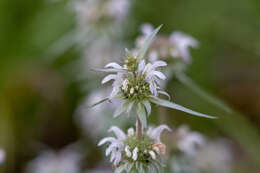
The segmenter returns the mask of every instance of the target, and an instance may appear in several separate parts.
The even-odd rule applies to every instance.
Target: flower
[[[201,134],[197,132],[190,132],[188,126],[184,126],[184,125],[180,127],[179,128],[177,131],[178,138],[177,143],[177,147],[188,156],[190,157],[194,157],[198,152],[200,149],[206,145],[206,138]]]
[[[166,146],[160,142],[160,136],[163,130],[167,130],[170,131],[170,128],[166,125],[162,125],[155,128],[151,127],[144,133],[142,139],[138,139],[134,132],[133,128],[129,128],[127,132],[131,131],[131,133],[127,135],[120,129],[116,126],[112,126],[109,130],[109,132],[114,132],[116,137],[107,137],[102,139],[98,144],[98,146],[104,145],[106,143],[110,143],[107,148],[105,152],[106,156],[110,155],[110,160],[114,165],[119,166],[126,163],[140,162],[141,163],[148,164],[157,159],[160,155],[165,154]]]
[[[0,148],[0,165],[4,163],[6,156],[6,154],[4,150]]]
[[[129,10],[130,4],[131,3],[127,0],[78,0],[72,4],[75,10],[79,26],[98,25],[102,24],[106,24],[110,22],[115,23],[121,23],[125,17],[126,17]]]
[[[27,172],[30,173],[79,173],[80,171],[80,167],[79,163],[81,156],[70,148],[66,148],[60,152],[55,152],[51,150],[47,150],[42,152],[39,156],[30,162],[29,163],[27,167]]]
[[[117,138],[111,137],[107,137],[102,139],[98,144],[98,146],[100,146],[108,142],[110,142],[110,144],[108,148],[106,150],[106,156],[110,155],[111,153],[110,162],[113,162],[116,166],[121,160],[122,156],[122,152],[124,149],[124,145],[123,141],[126,139],[126,135],[125,134],[122,130],[115,126],[114,126],[109,129],[109,132],[114,132]]]
[[[191,56],[189,51],[189,47],[196,48],[199,46],[199,42],[194,38],[184,33],[179,31],[174,31],[170,36],[170,42],[176,47],[178,54],[178,56],[182,58],[186,63],[190,63],[191,61]]]

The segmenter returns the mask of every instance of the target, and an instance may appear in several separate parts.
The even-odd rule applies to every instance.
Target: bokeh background
[[[0,147],[6,150],[7,154],[5,163],[0,166],[0,172],[7,173],[16,173],[25,172],[28,162],[35,158],[41,150],[48,148],[57,151],[69,145],[80,143],[84,154],[83,160],[81,165],[82,169],[92,169],[98,167],[104,158],[103,150],[96,145],[101,136],[94,136],[81,128],[75,115],[80,104],[96,87],[101,88],[99,83],[104,75],[92,72],[89,65],[94,59],[87,59],[84,64],[78,62],[86,52],[82,47],[73,42],[66,47],[51,47],[67,34],[74,30],[77,25],[76,14],[70,7],[71,1],[53,0],[0,0],[0,142]],[[122,43],[122,49],[117,49],[120,56],[124,53],[124,45],[132,49],[136,38],[140,33],[140,25],[147,22],[156,26],[163,24],[160,34],[169,34],[174,30],[181,30],[194,36],[200,43],[200,49],[192,50],[193,62],[186,73],[204,90],[217,97],[233,109],[233,113],[227,113],[198,95],[188,87],[173,79],[168,84],[167,91],[172,94],[175,101],[183,105],[218,116],[218,120],[210,120],[193,117],[177,111],[165,110],[157,115],[152,115],[150,122],[158,125],[158,120],[173,126],[187,124],[194,130],[198,131],[211,138],[223,137],[231,141],[232,145],[233,159],[235,163],[234,172],[247,172],[256,173],[260,171],[260,42],[260,1],[254,0],[220,0],[216,1],[202,0],[140,0],[131,2],[131,8],[128,15],[124,20],[124,25],[120,25],[122,31],[115,42]],[[113,44],[116,40],[105,36],[105,41],[89,42],[87,46],[94,46],[98,47],[92,54],[99,54],[105,51],[100,44],[109,45]],[[96,40],[92,34],[85,37]],[[54,53],[57,49],[61,49],[58,54]],[[104,62],[107,54],[103,54]],[[97,29],[104,29],[102,25]],[[127,124],[128,128],[131,123]]]

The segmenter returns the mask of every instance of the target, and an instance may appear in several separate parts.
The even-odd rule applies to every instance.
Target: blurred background
[[[111,90],[105,86],[101,86],[100,82],[104,74],[93,72],[90,68],[103,67],[108,61],[119,61],[124,56],[124,47],[133,48],[137,37],[141,35],[140,26],[146,22],[156,26],[163,24],[160,35],[168,36],[175,30],[180,30],[191,35],[201,43],[199,49],[192,49],[193,60],[185,72],[200,89],[195,90],[172,77],[167,84],[167,92],[171,94],[175,102],[193,109],[218,116],[218,120],[211,120],[189,116],[182,112],[154,107],[149,123],[156,125],[164,123],[175,129],[184,124],[202,135],[209,141],[206,146],[210,152],[202,152],[200,158],[207,159],[220,164],[198,171],[203,173],[212,172],[231,172],[242,173],[247,172],[256,173],[260,171],[260,40],[260,1],[254,0],[220,0],[216,1],[200,0],[145,0],[139,1],[129,0],[122,5],[117,2],[108,8],[102,9],[93,2],[87,3],[81,0],[0,0],[0,148],[5,151],[5,161],[0,166],[0,172],[7,173],[33,172],[42,173],[54,173],[45,168],[51,163],[55,166],[64,164],[62,173],[87,172],[111,172],[111,168],[102,148],[97,147],[98,140],[109,134],[105,131],[114,123],[125,130],[134,124],[134,120],[129,120],[123,117],[112,119],[105,106],[92,110],[87,110],[86,105],[93,103]],[[179,171],[171,168],[176,163],[175,154],[169,151],[167,155],[167,171],[176,173]],[[211,98],[217,98],[233,111],[224,111],[223,106],[210,102]],[[172,142],[170,134],[165,134],[165,141],[170,151]],[[211,165],[200,160],[198,166]],[[214,147],[221,142],[221,147]],[[204,92],[210,93],[206,98]],[[229,167],[222,171],[225,166]]]

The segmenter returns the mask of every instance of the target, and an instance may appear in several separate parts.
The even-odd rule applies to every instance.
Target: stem
[[[142,134],[142,126],[141,122],[139,118],[137,118],[137,124],[136,128],[137,134],[138,139],[141,140]]]

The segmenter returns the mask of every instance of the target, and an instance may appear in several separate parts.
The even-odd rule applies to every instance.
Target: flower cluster
[[[148,58],[152,61],[159,60],[157,59],[163,58],[161,59],[174,58],[175,60],[179,60],[187,64],[191,63],[191,57],[189,48],[198,48],[199,44],[199,43],[195,38],[180,31],[175,31],[171,33],[169,37],[163,35],[159,35],[154,41],[149,49],[148,54]],[[142,46],[146,38],[151,34],[154,29],[152,25],[150,24],[143,24],[141,27],[142,35],[137,38],[136,41],[136,47],[139,48]]]
[[[150,164],[157,164],[157,162],[160,162],[160,156],[166,153],[166,146],[160,141],[160,136],[163,130],[172,131],[167,125],[161,125],[155,128],[151,127],[143,134],[141,141],[139,140],[133,128],[128,129],[127,135],[122,130],[115,126],[112,127],[108,130],[115,133],[116,138],[112,137],[107,137],[101,140],[98,145],[101,146],[108,142],[110,143],[106,150],[106,156],[110,155],[110,161],[117,167],[124,167],[128,169],[139,169],[132,163],[137,163],[141,164],[144,169],[148,168]]]
[[[178,110],[198,116],[209,118],[214,118],[214,117],[197,112],[160,97],[167,96],[169,100],[170,98],[169,94],[161,89],[160,84],[161,81],[166,79],[166,76],[161,72],[161,68],[167,66],[166,62],[160,60],[151,62],[147,61],[145,56],[153,40],[160,28],[160,26],[146,37],[141,46],[136,53],[126,50],[125,58],[122,64],[114,62],[109,63],[102,69],[95,69],[98,71],[113,73],[104,77],[102,84],[113,81],[111,94],[106,98],[94,104],[93,106],[97,105],[106,101],[119,100],[123,103],[118,107],[114,113],[114,118],[124,113],[129,113],[135,110],[137,115],[136,132],[131,128],[128,131],[127,135],[116,126],[111,127],[109,131],[115,132],[116,138],[108,137],[101,140],[98,145],[100,146],[108,142],[111,143],[106,150],[106,156],[110,155],[110,161],[117,165],[116,172],[130,172],[132,169],[137,170],[142,173],[148,172],[155,173],[161,172],[162,163],[160,161],[160,156],[165,153],[166,147],[160,140],[160,134],[165,129],[170,130],[168,126],[162,125],[156,128],[147,128],[147,118],[151,113],[152,108],[151,103]]]
[[[83,27],[87,25],[105,25],[117,22],[122,22],[124,18],[127,14],[130,4],[128,0],[78,0],[74,3],[74,7],[76,11],[77,17],[78,25]]]

